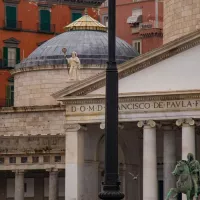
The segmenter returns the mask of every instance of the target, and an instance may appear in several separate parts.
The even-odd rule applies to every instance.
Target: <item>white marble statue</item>
[[[74,50],[72,53],[72,57],[68,59],[69,58],[66,58],[68,62],[69,68],[69,74],[70,80],[76,80],[74,81],[80,80],[79,69],[80,71],[80,61],[78,57],[77,58],[77,54]]]

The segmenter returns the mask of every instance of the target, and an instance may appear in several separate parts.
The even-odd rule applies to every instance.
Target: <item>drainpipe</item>
[[[158,0],[155,0],[155,28],[158,28]]]

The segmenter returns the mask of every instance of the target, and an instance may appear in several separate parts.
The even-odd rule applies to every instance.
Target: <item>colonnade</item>
[[[156,141],[156,129],[157,125],[161,126],[163,130],[164,140],[163,158],[164,162],[163,174],[164,186],[164,197],[166,197],[167,193],[170,189],[170,188],[175,187],[175,178],[172,174],[173,169],[174,170],[176,162],[176,151],[175,138],[174,127],[172,124],[156,124],[156,122],[152,120],[142,121],[138,122],[138,127],[143,128],[143,200],[158,200],[157,173],[157,164]],[[192,119],[180,119],[176,121],[176,125],[182,128],[182,159],[187,160],[187,153],[193,153],[195,156],[195,121]]]
[[[175,124],[173,120],[173,122],[167,123],[158,122],[151,120],[143,121],[139,121],[137,124],[139,128],[143,128],[143,195],[143,200],[158,200],[158,193],[157,162],[156,135],[157,127],[162,128],[164,138],[163,145],[164,150],[163,157],[164,164],[163,169],[164,191],[164,198],[171,187],[175,187],[175,178],[171,173],[174,169],[176,162],[176,155],[175,132],[174,132],[177,127],[181,127],[182,131],[182,159],[187,159],[187,154],[192,152],[195,156],[195,121],[192,119],[178,119]],[[83,154],[84,150],[84,142],[83,133],[87,128],[78,124],[66,124],[66,139],[65,180],[65,200],[74,199],[80,199],[85,196],[83,175],[84,167],[84,158]],[[94,182],[99,180],[93,180]]]
[[[24,175],[25,171],[23,170],[15,170],[15,189],[14,200],[24,200]],[[57,200],[58,194],[58,172],[60,172],[56,169],[47,170],[49,171],[49,200]]]

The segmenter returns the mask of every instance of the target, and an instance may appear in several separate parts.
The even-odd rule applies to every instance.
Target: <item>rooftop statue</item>
[[[67,58],[66,54],[67,50],[66,48],[63,48],[62,51],[64,54],[65,59],[67,60],[67,64],[69,67],[68,73],[69,75],[70,80],[76,80],[74,81],[80,80],[79,72],[80,68],[80,60],[77,56],[77,53],[74,51],[73,50],[71,58]]]
[[[188,153],[187,157],[188,161],[184,160],[178,161],[177,165],[176,165],[175,169],[172,173],[175,177],[176,175],[178,179],[176,183],[176,188],[171,188],[167,195],[166,200],[168,200],[172,198],[174,198],[180,193],[186,194],[187,198],[187,200],[192,200],[194,196],[197,200],[198,199],[198,195],[200,192],[199,188],[200,182],[199,184],[200,176],[200,165],[198,161],[194,159],[194,155],[190,153]]]
[[[76,80],[74,81],[80,80],[79,74],[80,66],[80,61],[78,57],[77,58],[77,54],[74,50],[72,53],[72,57],[68,59],[66,58],[68,62],[69,68],[70,66],[69,72],[69,76],[71,80]]]

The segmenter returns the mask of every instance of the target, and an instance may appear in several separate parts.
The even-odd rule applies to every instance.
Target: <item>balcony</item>
[[[50,34],[55,33],[55,24],[43,23],[38,23],[37,26],[37,31],[41,33],[52,33]]]
[[[3,28],[7,30],[18,30],[18,31],[22,30],[22,21],[10,20],[4,20],[3,23]]]
[[[163,35],[163,23],[162,21],[158,21],[157,26],[155,21],[150,21],[148,22],[144,22],[139,25],[139,32],[140,36],[147,37],[156,36],[154,35],[162,37]]]

